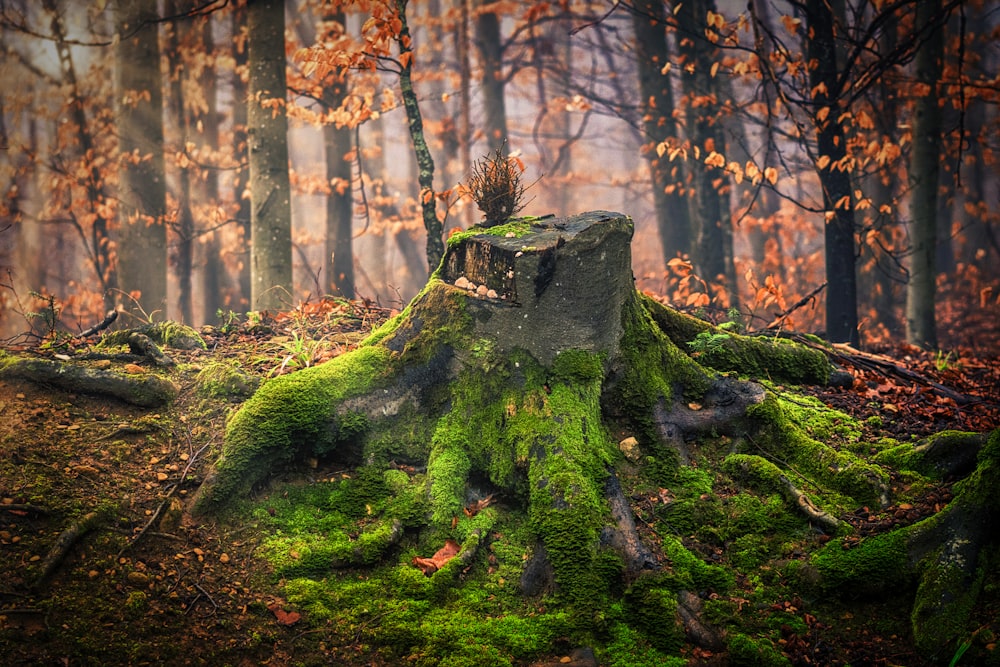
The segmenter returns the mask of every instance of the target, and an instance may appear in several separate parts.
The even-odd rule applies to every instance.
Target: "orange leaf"
[[[459,553],[460,549],[460,545],[452,539],[448,539],[443,547],[436,552],[431,558],[414,557],[412,563],[422,570],[425,575],[429,576],[438,570]]]
[[[275,615],[277,623],[281,625],[288,626],[293,625],[299,621],[301,617],[300,614],[294,611],[290,612],[285,611],[277,601],[269,605],[268,604],[268,609]]]

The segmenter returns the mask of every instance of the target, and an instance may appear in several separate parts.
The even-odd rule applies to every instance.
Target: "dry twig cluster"
[[[492,153],[478,160],[474,163],[467,187],[478,207],[484,214],[483,226],[488,227],[503,224],[524,207],[523,199],[524,187],[520,180],[523,169],[517,161],[504,155],[501,145]]]

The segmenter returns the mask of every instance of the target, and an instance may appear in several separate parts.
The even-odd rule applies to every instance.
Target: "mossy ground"
[[[948,504],[939,480],[885,466],[894,505],[886,510],[866,506],[846,489],[810,484],[805,470],[797,483],[856,529],[848,536],[830,538],[817,531],[774,489],[731,475],[721,463],[731,455],[759,456],[787,473],[800,469],[770,449],[791,437],[817,442],[862,463],[899,442],[872,436],[876,427],[785,391],[769,406],[787,418],[769,441],[717,435],[691,442],[692,466],[680,466],[671,451],[644,440],[639,461],[626,460],[613,445],[627,435],[641,436],[641,423],[608,419],[584,426],[575,415],[591,407],[593,379],[602,362],[586,355],[568,355],[549,370],[496,364],[494,381],[465,386],[458,395],[469,411],[503,421],[504,428],[477,432],[484,444],[510,434],[503,457],[489,456],[485,447],[469,459],[472,480],[495,500],[472,517],[464,512],[473,498],[461,497],[456,520],[428,521],[434,507],[425,468],[393,462],[398,440],[369,441],[370,449],[393,453],[349,468],[330,459],[302,460],[216,521],[187,521],[174,530],[176,539],[149,534],[122,551],[159,508],[169,488],[194,461],[176,496],[190,495],[212,454],[219,454],[226,417],[241,397],[199,392],[198,372],[222,353],[263,377],[272,369],[243,362],[259,357],[261,346],[242,329],[229,335],[207,334],[213,353],[189,352],[171,373],[184,390],[176,403],[158,412],[9,382],[0,382],[0,412],[7,421],[0,440],[0,497],[52,509],[51,515],[0,513],[0,651],[11,664],[159,664],[527,665],[537,661],[557,661],[579,645],[593,646],[603,665],[794,664],[808,658],[817,664],[926,664],[914,651],[911,632],[912,585],[865,592],[887,560],[883,534],[912,519],[894,516]],[[517,452],[542,415],[564,414],[573,431],[600,441],[599,456],[575,461],[580,471],[614,465],[644,541],[653,549],[661,570],[633,581],[609,576],[592,605],[571,604],[563,590],[547,589],[526,598],[518,590],[542,529],[530,520],[533,500],[554,498],[531,493],[529,466]],[[959,664],[994,664],[1000,585],[987,567],[979,600],[963,630],[971,647]],[[79,540],[44,592],[29,589],[38,563],[60,532],[84,514],[111,502],[115,518]],[[702,599],[704,621],[728,631],[724,648],[711,655],[683,638],[672,612],[685,590]],[[448,565],[429,577],[411,563],[414,556],[429,557],[449,538],[478,548],[471,562]],[[405,437],[422,443],[424,455],[451,424],[413,424]],[[617,573],[621,564],[597,548],[586,555],[597,572]],[[857,595],[831,588],[824,567],[859,584]],[[505,375],[518,372],[527,391],[515,398],[504,393]],[[278,624],[272,605],[303,614],[293,627]],[[581,502],[579,516],[607,518]],[[541,467],[533,474],[557,477],[566,471]],[[384,339],[399,330],[400,320],[376,335]],[[491,360],[489,345],[480,345],[478,362]],[[960,647],[948,645],[945,661]]]

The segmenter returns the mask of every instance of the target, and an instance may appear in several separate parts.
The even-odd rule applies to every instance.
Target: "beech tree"
[[[909,170],[913,249],[911,257],[906,303],[906,337],[910,343],[932,349],[937,348],[937,336],[935,323],[936,283],[935,257],[937,253],[939,169],[941,154],[941,120],[939,83],[941,79],[944,50],[944,29],[941,0],[929,0],[917,4],[916,22],[918,30],[926,34],[925,40],[918,50],[916,57],[916,80],[920,88],[914,110],[913,139]]]
[[[286,67],[284,41],[284,2],[280,0],[248,0],[249,87],[248,112],[248,147],[250,171],[251,218],[251,308],[257,310],[277,310],[286,305],[292,292],[292,264],[291,221],[286,109]]]
[[[657,0],[650,0],[645,2],[636,2],[632,14],[636,43],[636,55],[642,99],[640,107],[647,144],[644,148],[649,163],[654,205],[665,262],[690,253],[692,231],[691,216],[682,169],[683,162],[668,159],[679,146],[679,133],[675,117],[675,108],[671,81],[665,4]]]

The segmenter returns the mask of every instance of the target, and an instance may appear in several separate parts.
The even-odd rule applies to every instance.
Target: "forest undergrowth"
[[[200,330],[207,348],[189,351],[165,350],[175,363],[168,372],[180,389],[177,400],[159,408],[139,408],[105,397],[71,393],[18,380],[0,380],[0,652],[6,665],[65,664],[359,665],[444,664],[458,641],[475,642],[454,628],[412,630],[437,637],[440,656],[429,639],[409,636],[410,655],[384,649],[377,628],[400,635],[393,611],[322,615],[294,581],[306,554],[287,547],[277,561],[268,551],[295,541],[281,508],[324,484],[349,492],[363,487],[356,471],[311,460],[250,500],[242,523],[191,518],[180,509],[221,447],[227,417],[262,380],[323,362],[351,349],[392,312],[367,302],[323,299],[271,316],[223,316],[218,325]],[[710,565],[723,565],[736,573],[732,586],[709,600],[715,618],[751,616],[758,632],[743,655],[708,650],[690,645],[680,648],[678,664],[923,665],[908,636],[908,604],[889,596],[882,600],[802,599],[785,580],[781,563],[802,559],[829,538],[819,533],[800,536],[798,543],[744,539],[721,545],[693,526],[670,526],[684,517],[680,506],[699,503],[675,488],[635,486],[628,495],[641,532],[666,567],[677,556],[674,541]],[[854,379],[848,386],[795,388],[850,417],[861,431],[844,442],[912,441],[948,429],[982,432],[1000,426],[1000,330],[987,309],[945,310],[940,353],[887,342],[861,356],[842,349],[838,359]],[[905,500],[885,508],[859,507],[841,518],[856,529],[846,543],[920,520],[940,510],[952,498],[948,481],[906,493],[907,477],[893,474],[892,485]],[[772,519],[787,520],[775,498],[754,498],[720,479],[709,480],[707,492],[729,518],[773,539]],[[552,636],[534,646],[509,647],[499,640],[493,664],[545,665],[590,663],[568,637]],[[983,655],[992,655],[1000,628],[1000,589],[985,588],[968,641]],[[629,655],[656,659],[657,645],[625,631],[623,624],[612,626],[604,646],[596,650],[602,664],[628,664]],[[79,356],[95,349],[83,340],[60,336],[9,340],[5,349],[36,357]],[[348,569],[316,578],[345,577],[361,584],[369,575],[365,569]],[[829,436],[834,442],[853,426],[836,420]],[[153,372],[141,359],[131,361],[130,373]],[[481,558],[501,559],[491,546]],[[527,615],[545,616],[543,603]]]

